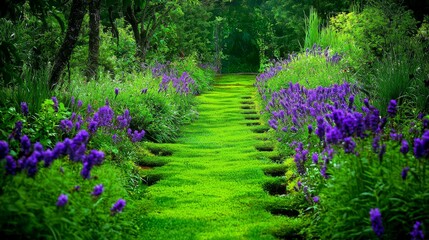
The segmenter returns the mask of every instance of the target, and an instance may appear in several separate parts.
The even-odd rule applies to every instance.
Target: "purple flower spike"
[[[117,88],[115,88],[114,92],[115,90],[115,98],[119,93],[119,89]]]
[[[352,109],[354,102],[355,99],[353,95],[352,94],[349,98],[349,106],[348,104],[349,109]]]
[[[141,90],[141,94],[146,94],[148,90],[148,88],[145,88]]]
[[[389,103],[387,111],[390,117],[392,117],[392,118],[396,116],[397,111],[396,106],[397,108],[397,104],[396,100],[393,99],[389,101],[391,102]]]
[[[90,177],[90,172],[92,168],[92,164],[91,166],[88,162],[84,162],[83,165],[83,167],[81,171],[81,176],[85,179],[89,179]]]
[[[404,154],[404,155],[408,153],[409,151],[409,146],[408,142],[404,139],[401,141],[401,145],[400,152]]]
[[[81,108],[83,104],[82,101],[83,100],[78,100],[77,105],[78,108]],[[89,104],[88,106],[90,106]]]
[[[26,155],[30,153],[31,143],[31,142],[27,135],[24,135],[21,139],[21,151]]]
[[[309,135],[311,135],[313,131],[313,126],[312,125],[308,125],[308,131]]]
[[[405,169],[404,167],[401,173],[402,179],[405,180],[406,180],[408,172],[410,169],[409,167],[405,167]]]
[[[413,227],[413,229],[410,233],[411,237],[412,240],[424,240],[424,234],[422,230],[421,229],[421,222],[417,221],[416,222]]]
[[[17,166],[16,162],[13,158],[13,157],[9,155],[5,157],[6,161],[6,172],[11,175],[15,175],[16,173]]]
[[[312,158],[312,160],[314,164],[318,164],[318,161],[319,157],[317,153],[313,153]]]
[[[94,188],[92,193],[90,194],[96,197],[100,196],[103,193],[104,189],[103,184],[98,184],[100,185],[96,185]]]
[[[9,153],[9,148],[8,143],[4,141],[0,141],[0,160],[1,160],[6,157]]]
[[[375,209],[371,209],[369,213],[370,213],[370,219],[373,231],[379,238],[384,232],[384,227],[383,229],[381,214],[378,208],[373,208]]]
[[[54,104],[54,108],[55,112],[58,112],[58,101],[56,97],[55,96],[51,98]]]
[[[28,106],[26,102],[21,102],[21,110],[24,116],[26,116],[30,113],[29,112]]]
[[[92,112],[92,108],[90,104],[88,104],[87,107],[87,112],[88,114]]]
[[[423,142],[421,139],[417,138],[415,139],[414,140],[414,148],[413,146],[414,156],[417,158],[422,158],[425,154]]]
[[[68,196],[64,194],[61,194],[58,198],[56,205],[56,206],[61,207],[63,207],[66,203],[67,205],[68,200]]]
[[[122,212],[126,204],[126,201],[123,199],[119,199],[112,207],[111,209],[110,209],[113,215],[117,213]]]
[[[319,199],[320,200],[318,196],[317,196],[313,197],[314,204],[315,202],[316,204],[319,203]]]

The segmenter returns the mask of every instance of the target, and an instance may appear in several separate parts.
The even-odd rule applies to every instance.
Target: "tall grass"
[[[398,99],[406,97],[408,87],[410,86],[410,62],[406,58],[399,56],[395,54],[390,54],[380,61],[375,63],[374,68],[374,73],[371,77],[370,83],[369,83],[373,91],[374,101],[374,106],[378,108],[382,113],[386,112],[388,102],[392,99]]]
[[[29,109],[30,113],[35,113],[39,111],[43,102],[48,98],[52,97],[52,92],[49,87],[48,81],[49,81],[50,68],[46,67],[39,70],[32,69],[28,66],[24,65],[22,72],[21,77],[14,86],[4,87],[0,90],[0,94],[4,97],[1,106],[5,107],[8,106],[13,106],[17,109],[20,109],[20,102],[27,102]]]
[[[307,17],[305,22],[306,26],[306,30],[304,48],[311,48],[313,45],[318,43],[320,38],[320,32],[322,21],[319,17],[318,18],[317,12],[314,8],[310,8],[310,13],[308,19]]]

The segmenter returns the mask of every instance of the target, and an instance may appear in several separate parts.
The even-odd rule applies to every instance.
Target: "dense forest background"
[[[21,1],[6,1],[0,11],[2,37],[0,48],[2,55],[0,62],[0,76],[4,85],[16,83],[28,69],[49,75],[51,87],[59,82],[66,67],[69,71],[80,71],[90,78],[96,77],[98,71],[108,71],[113,74],[139,67],[141,63],[150,64],[194,55],[199,61],[213,64],[222,72],[258,72],[271,59],[284,57],[289,53],[302,49],[305,35],[305,18],[313,6],[324,20],[341,12],[362,8],[365,4],[382,4],[386,5],[399,4],[413,11],[413,15],[417,21],[421,22],[425,13],[429,11],[429,1],[360,1],[345,0],[327,1],[320,0],[294,1],[290,0],[284,1],[277,0],[261,1],[244,0],[238,1],[105,1],[101,0],[95,1],[45,1],[39,0]]]

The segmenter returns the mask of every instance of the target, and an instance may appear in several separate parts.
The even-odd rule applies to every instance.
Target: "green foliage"
[[[213,62],[213,38],[212,34],[213,24],[212,12],[213,8],[213,3],[200,1],[196,2],[184,1],[181,7],[171,12],[169,24],[161,25],[154,35],[153,39],[154,51],[149,53],[149,58],[161,62],[165,62],[168,60],[173,60],[179,57],[189,57],[197,54],[198,60],[204,62]]]
[[[70,114],[69,110],[65,108],[63,103],[58,103],[58,111],[54,111],[54,104],[51,99],[47,99],[42,105],[41,111],[37,112],[31,120],[27,121],[28,125],[26,127],[24,132],[29,136],[29,138],[35,141],[39,141],[42,145],[52,147],[57,141],[61,139],[58,133],[59,132],[58,125],[60,121],[68,117]]]
[[[21,113],[21,110],[17,111],[14,107],[0,109],[1,116],[0,117],[0,122],[2,123],[0,139],[8,139],[14,128],[16,122],[21,121],[23,122],[23,135],[27,135],[32,141],[41,143],[42,145],[52,147],[57,141],[61,139],[61,134],[59,134],[58,124],[62,120],[68,117],[70,114],[69,110],[65,108],[64,103],[59,103],[57,112],[53,108],[54,102],[50,99],[46,99],[41,106],[40,110],[36,113],[25,116]],[[16,142],[17,146],[18,142]]]
[[[100,54],[99,59],[100,71],[103,71],[119,79],[133,71],[138,71],[140,67],[135,58],[136,46],[135,40],[132,36],[132,32],[129,26],[124,23],[123,19],[117,19],[115,22],[118,32],[119,42],[110,32],[100,31]],[[83,34],[83,36],[78,43],[74,51],[70,63],[70,67],[77,73],[73,73],[79,75],[85,72],[87,65],[81,63],[86,63],[88,56],[88,45],[89,39],[88,34]],[[88,23],[89,19],[86,15],[82,28],[83,33],[89,32],[89,28]]]
[[[379,161],[378,154],[372,152],[371,141],[365,140],[358,143],[359,157],[349,154],[339,153],[333,160],[334,167],[329,171],[332,177],[320,193],[322,207],[319,214],[320,220],[317,224],[312,226],[312,230],[323,238],[336,239],[352,238],[359,239],[376,239],[370,226],[369,215],[370,209],[377,207],[381,210],[385,233],[384,237],[388,239],[406,239],[415,221],[423,221],[424,226],[428,213],[428,203],[424,199],[429,196],[425,191],[429,183],[428,179],[423,177],[427,167],[423,160],[419,160],[409,155],[405,156],[400,153],[398,144],[392,141],[386,141],[388,150],[382,161]],[[401,170],[408,165],[411,169],[405,181],[401,177]]]
[[[77,164],[58,159],[50,168],[42,168],[34,178],[30,178],[23,173],[13,176],[6,176],[2,166],[2,191],[0,195],[0,209],[2,213],[0,217],[0,224],[3,236],[10,238],[26,238],[30,236],[34,239],[67,239],[71,238],[78,239],[131,239],[137,235],[139,229],[134,220],[145,211],[143,206],[135,205],[126,192],[123,187],[125,179],[124,173],[119,169],[109,164],[105,164],[92,170],[95,177],[89,180],[84,180],[79,176],[80,168]],[[119,198],[126,199],[127,203],[123,212],[111,216],[110,209]],[[91,195],[94,185],[103,184],[105,191],[97,197]],[[62,194],[67,194],[69,203],[62,207],[56,206],[57,199]],[[75,186],[81,187],[77,190]]]
[[[353,80],[349,73],[343,71],[343,66],[340,64],[329,63],[323,55],[316,55],[303,53],[299,53],[291,62],[287,64],[283,70],[279,72],[276,76],[268,81],[267,86],[271,90],[278,91],[283,88],[287,88],[289,86],[289,82],[298,83],[307,88],[315,88],[319,86],[326,87],[335,84],[341,84],[346,80],[352,82]]]

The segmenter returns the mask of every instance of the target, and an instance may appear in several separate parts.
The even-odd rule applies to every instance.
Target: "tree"
[[[66,35],[60,48],[55,59],[49,82],[51,89],[55,87],[58,83],[60,79],[61,74],[69,60],[78,39],[84,16],[86,12],[85,0],[73,0],[68,21],[68,25]]]
[[[89,2],[89,26],[90,30],[89,35],[89,41],[88,62],[87,75],[88,79],[93,78],[97,78],[97,72],[99,59],[100,35],[99,31],[100,21],[100,0],[93,0]]]

